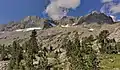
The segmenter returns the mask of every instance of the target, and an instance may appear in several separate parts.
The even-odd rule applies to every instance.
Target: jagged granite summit
[[[57,23],[55,24],[61,25],[62,24],[63,25],[76,23],[77,24],[81,24],[85,22],[89,24],[90,23],[106,23],[111,24],[115,22],[113,21],[112,17],[108,16],[103,13],[97,12],[98,11],[93,11],[93,12],[87,15],[78,17],[74,17],[66,16],[64,17],[60,20],[54,21]]]
[[[93,12],[85,16],[81,17],[78,23],[80,24],[84,22],[89,23],[106,23],[111,24],[115,22],[113,20],[112,17],[108,16],[103,13],[97,12],[98,11],[93,11]]]

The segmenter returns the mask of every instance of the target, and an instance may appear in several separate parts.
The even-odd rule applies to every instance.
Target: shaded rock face
[[[99,23],[108,23],[109,24],[114,23],[113,19],[109,16],[108,16],[103,13],[100,13],[95,11],[93,12],[92,13],[85,16],[81,17],[78,23],[79,24],[84,23],[82,22],[91,23],[96,23],[94,22]]]
[[[65,18],[64,16],[61,20],[57,20],[54,22],[58,25],[62,25],[73,24],[76,20],[78,18],[74,17],[65,16]]]

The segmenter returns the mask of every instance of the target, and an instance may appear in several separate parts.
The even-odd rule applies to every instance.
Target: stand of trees
[[[45,55],[44,56],[45,52],[41,49],[39,49],[39,45],[38,47],[36,36],[37,34],[35,30],[33,30],[31,36],[30,34],[30,39],[27,41],[21,46],[18,41],[14,41],[12,47],[11,45],[12,51],[10,52],[12,52],[10,60],[9,67],[8,69],[11,70],[45,70],[47,67],[47,59]],[[41,58],[39,61],[35,61],[38,63],[34,63],[35,59],[36,60],[38,59],[35,57]],[[38,52],[41,51],[41,53]]]
[[[78,32],[75,32],[75,34],[73,40],[68,39],[70,38],[65,38],[63,39],[64,43],[62,48],[66,50],[66,53],[68,61],[70,64],[70,66],[69,66],[71,70],[99,70],[99,63],[98,54],[97,56],[98,51],[94,50],[93,47],[95,40],[96,42],[96,44],[100,46],[99,49],[100,53],[103,54],[103,53],[110,54],[118,54],[116,53],[120,52],[120,42],[117,42],[113,39],[108,39],[109,32],[107,30],[103,30],[96,38],[91,35],[92,36],[82,38],[82,40],[79,39],[79,35]],[[34,30],[33,30],[29,40],[25,42],[21,45],[17,40],[12,43],[14,44],[6,46],[4,45],[0,45],[0,51],[1,57],[0,59],[1,61],[6,60],[10,60],[9,67],[8,65],[8,70],[50,70],[50,68],[53,68],[53,70],[58,70],[63,70],[63,68],[59,68],[55,67],[55,69],[53,65],[49,65],[48,62],[48,54],[54,51],[52,47],[51,46],[49,52],[46,47],[42,48],[42,45],[38,45],[37,38],[37,32]],[[58,60],[57,64],[60,65],[58,57],[59,52],[54,52],[55,56],[53,57],[57,60]]]
[[[68,59],[69,57],[69,61],[71,64],[71,70],[99,70],[99,63],[96,53],[96,51],[92,49],[92,45],[91,42],[93,41],[93,37],[91,36],[87,38],[88,37],[83,38],[81,42],[80,41],[78,37],[78,33],[76,31],[76,36],[74,37],[76,37],[74,41],[71,41],[69,40],[66,45],[67,55]]]

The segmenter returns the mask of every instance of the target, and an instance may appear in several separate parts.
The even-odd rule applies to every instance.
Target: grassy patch
[[[100,57],[100,62],[101,60],[100,65],[101,69],[99,70],[120,70],[120,54],[102,54]]]

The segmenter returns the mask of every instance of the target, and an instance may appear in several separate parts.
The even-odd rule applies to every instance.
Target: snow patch
[[[27,31],[38,30],[43,29],[40,27],[35,27],[31,28],[21,29],[14,30],[17,32],[22,32],[20,31],[26,32]]]
[[[61,25],[61,27],[70,27],[70,25],[68,24],[66,25]]]
[[[18,30],[14,30],[17,32],[23,31],[25,29],[16,29]]]
[[[91,28],[87,30],[89,30],[91,32],[95,30]]]
[[[32,28],[27,28],[23,31],[28,31],[35,30],[39,30],[43,28],[40,27],[36,27]]]

